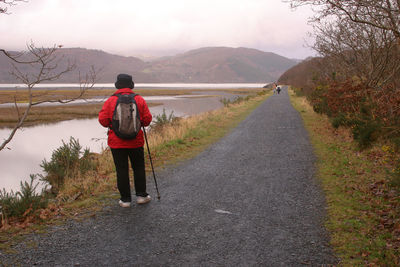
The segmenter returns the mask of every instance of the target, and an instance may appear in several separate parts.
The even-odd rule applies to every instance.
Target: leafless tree
[[[400,132],[399,124],[400,104],[400,46],[400,0],[287,0],[293,8],[305,5],[311,5],[316,14],[308,20],[314,27],[313,35],[316,42],[311,46],[322,56],[320,73],[327,75],[334,73],[335,82],[328,82],[326,99],[346,113],[346,107],[334,102],[339,93],[355,102],[360,102],[360,96],[369,103],[369,111],[372,117],[365,120],[375,120],[385,125],[382,131],[386,131],[387,136],[398,136]],[[351,117],[355,115],[350,113],[346,114]]]
[[[0,14],[8,14],[8,7],[16,5],[17,2],[26,2],[26,0],[0,0]]]
[[[380,87],[385,84],[391,82],[395,82],[394,78],[398,77],[400,69],[398,62],[400,55],[400,0],[395,0],[290,0],[291,6],[294,8],[304,5],[309,5],[313,7],[315,14],[310,20],[314,28],[314,35],[316,42],[312,47],[323,56],[332,60],[335,71],[339,74],[344,74],[346,78],[350,78],[355,75],[364,81],[367,87]]]
[[[368,25],[375,28],[391,32],[397,39],[400,43],[400,0],[285,0],[285,2],[290,2],[292,7],[295,8],[304,5],[310,5],[316,8],[316,12],[313,21],[319,21],[330,16],[346,17],[354,23]]]
[[[72,98],[64,99],[34,100],[33,90],[35,86],[41,83],[54,81],[60,78],[62,75],[75,69],[75,65],[69,62],[65,67],[61,67],[58,64],[66,59],[61,55],[56,53],[59,48],[56,46],[49,48],[38,48],[32,43],[27,46],[28,50],[27,52],[9,52],[3,49],[0,50],[3,54],[9,58],[13,67],[12,75],[19,81],[25,85],[28,92],[28,101],[22,113],[21,106],[14,98],[14,104],[17,118],[17,122],[8,136],[4,139],[0,145],[0,151],[5,148],[7,144],[11,141],[18,129],[22,127],[32,107],[45,103],[54,102],[65,104],[82,98],[87,90],[93,87],[96,81],[96,72],[93,66],[85,77],[79,76],[80,89],[78,95]],[[21,66],[26,67],[21,71]]]
[[[329,60],[332,66],[331,68],[337,75],[336,79],[342,78],[345,80],[353,77],[357,77],[369,88],[380,88],[387,83],[393,81],[394,76],[400,72],[399,59],[400,61],[396,38],[392,33],[382,29],[375,28],[369,25],[363,25],[354,23],[347,18],[343,19],[324,23],[320,22],[314,25],[315,44],[313,46],[314,49]]]
[[[9,135],[0,143],[0,152],[10,143],[18,129],[22,127],[31,110],[32,107],[45,103],[54,102],[65,104],[82,98],[87,90],[93,87],[96,81],[96,71],[93,66],[90,71],[82,78],[79,72],[79,81],[80,87],[79,94],[73,98],[65,99],[34,100],[33,90],[35,86],[41,83],[54,81],[58,79],[65,73],[72,71],[76,68],[75,64],[68,61],[66,66],[62,67],[60,63],[66,59],[56,51],[63,46],[54,46],[50,48],[36,47],[32,41],[27,47],[27,52],[10,52],[0,47],[0,53],[4,54],[9,59],[14,69],[10,74],[25,85],[28,93],[28,102],[23,112],[20,104],[18,104],[16,98],[14,100],[17,122],[11,130]],[[9,14],[7,8],[17,4],[17,2],[28,2],[25,0],[0,0],[0,14]]]

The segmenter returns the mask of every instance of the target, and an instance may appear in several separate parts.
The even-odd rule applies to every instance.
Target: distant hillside
[[[183,54],[154,62],[147,68],[144,71],[152,74],[164,81],[173,82],[175,81],[180,82],[265,82],[275,80],[287,69],[296,64],[294,61],[272,53],[268,53],[253,49],[243,48],[211,47],[189,51]]]
[[[77,69],[73,72],[67,73],[60,78],[57,82],[78,82],[78,71],[82,74],[87,73],[92,65],[99,69],[98,82],[114,82],[115,78],[118,73],[129,73],[133,75],[135,82],[159,82],[163,83],[174,82],[207,82],[211,83],[232,82],[258,82],[262,83],[276,80],[285,71],[296,64],[296,61],[275,54],[247,48],[210,47],[189,51],[185,53],[170,57],[162,58],[149,62],[145,62],[138,58],[114,55],[98,50],[92,50],[80,48],[64,48],[57,51],[64,55],[64,59],[59,65],[60,70],[66,66],[68,60],[76,63]],[[16,82],[10,74],[12,67],[9,61],[4,55],[0,55],[0,83],[11,83]],[[30,66],[22,66],[22,72],[31,72]]]
[[[292,67],[286,71],[279,77],[278,82],[282,84],[287,84],[307,91],[311,90],[315,85],[315,79],[316,79],[321,77],[321,70],[324,64],[322,58],[314,57],[316,58],[309,58],[296,65]]]

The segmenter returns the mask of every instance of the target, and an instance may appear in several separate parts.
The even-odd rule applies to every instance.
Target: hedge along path
[[[341,128],[337,130],[333,128],[327,116],[315,113],[305,97],[298,97],[291,91],[291,100],[294,106],[302,116],[304,123],[310,134],[317,158],[318,178],[326,194],[328,215],[326,225],[331,235],[331,243],[343,266],[357,266],[361,265],[382,266],[398,266],[400,262],[400,230],[400,222],[399,215],[400,205],[397,193],[389,186],[388,171],[391,167],[385,162],[390,153],[384,151],[380,145],[376,145],[367,150],[361,151],[353,140],[350,130]]]

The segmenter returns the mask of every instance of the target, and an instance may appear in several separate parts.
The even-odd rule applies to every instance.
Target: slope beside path
[[[314,177],[314,157],[307,133],[303,126],[301,118],[291,105],[285,88],[280,94],[271,96],[235,129],[225,137],[194,158],[157,173],[161,195],[161,201],[154,200],[146,206],[134,206],[128,209],[119,208],[114,202],[96,217],[80,222],[74,221],[52,228],[47,234],[30,236],[28,243],[36,246],[20,244],[16,249],[22,252],[16,256],[5,256],[8,263],[18,262],[23,266],[233,266],[317,266],[337,263],[329,246],[329,239],[323,226],[325,211],[323,195]],[[154,197],[152,178],[148,176],[148,188]]]

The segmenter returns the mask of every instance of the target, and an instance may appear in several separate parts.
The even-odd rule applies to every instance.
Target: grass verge
[[[388,160],[393,158],[393,152],[388,144],[380,143],[368,149],[361,151],[353,140],[350,131],[345,129],[334,129],[326,116],[315,113],[304,97],[298,97],[292,92],[290,93],[292,105],[300,112],[310,136],[317,158],[318,177],[326,197],[328,217],[325,224],[331,235],[331,243],[337,255],[340,259],[340,266],[400,266],[400,202],[399,191],[391,186],[389,172],[395,168],[396,161]]]
[[[48,208],[40,210],[35,214],[21,221],[8,220],[9,224],[0,228],[0,250],[9,251],[13,243],[21,242],[21,235],[37,230],[38,225],[52,224],[61,222],[67,218],[95,216],[95,212],[101,209],[102,203],[108,203],[112,200],[118,198],[116,183],[115,171],[110,150],[106,149],[103,153],[90,155],[97,168],[83,175],[78,174],[73,177],[66,177],[63,185],[55,199],[50,199]],[[271,94],[264,92],[238,103],[233,103],[221,109],[197,115],[187,118],[176,120],[171,124],[163,126],[155,131],[148,132],[149,144],[155,166],[159,168],[194,156],[211,144],[226,134],[248,115]],[[151,171],[150,166],[147,166],[147,171]]]

